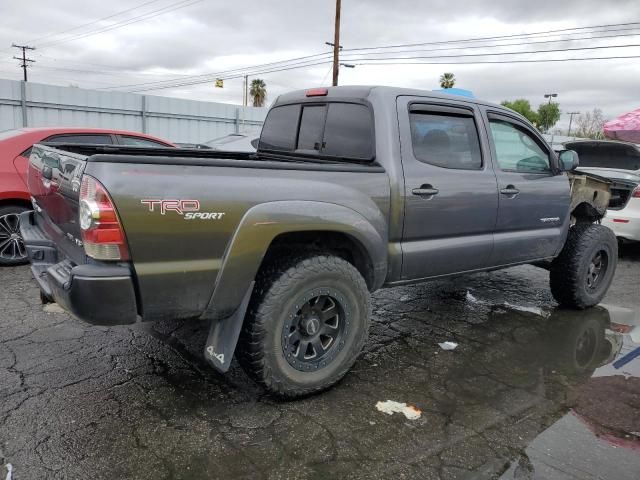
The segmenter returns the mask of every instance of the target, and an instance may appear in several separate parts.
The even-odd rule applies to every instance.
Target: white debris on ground
[[[6,468],[7,472],[7,474],[5,480],[12,480],[12,478],[13,466],[9,463],[3,466]]]
[[[471,303],[481,303],[480,301],[467,290],[466,296],[466,300]]]
[[[458,343],[450,341],[444,341],[446,342],[438,343],[438,345],[444,350],[453,350],[457,348],[458,347]]]
[[[65,313],[65,311],[61,306],[56,303],[52,303],[44,305],[43,310],[48,313]]]
[[[378,411],[391,415],[394,413],[402,413],[407,419],[411,420],[415,420],[420,418],[422,412],[416,407],[412,405],[408,405],[405,403],[396,402],[391,400],[388,400],[383,402],[381,401],[377,402],[376,407]]]

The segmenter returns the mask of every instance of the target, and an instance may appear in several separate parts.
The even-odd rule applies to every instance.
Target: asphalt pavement
[[[0,478],[23,479],[407,479],[492,478],[515,479],[638,479],[640,474],[640,357],[633,358],[640,343],[640,245],[624,246],[614,283],[602,306],[582,312],[558,310],[548,290],[548,272],[529,266],[380,291],[374,295],[373,324],[366,350],[343,381],[325,393],[297,401],[280,401],[261,392],[235,364],[226,376],[210,370],[201,356],[208,326],[198,321],[153,323],[111,328],[90,326],[64,313],[55,305],[41,306],[37,287],[27,267],[0,269]],[[403,402],[422,414],[410,420],[401,413],[387,414],[375,408],[379,401]],[[458,344],[454,350],[444,350],[437,344],[448,341]]]

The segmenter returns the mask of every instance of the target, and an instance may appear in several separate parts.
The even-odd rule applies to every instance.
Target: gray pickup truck
[[[549,268],[552,294],[562,306],[584,309],[600,302],[609,287],[617,264],[617,242],[611,231],[600,224],[610,198],[608,181],[591,175],[572,173],[579,161],[574,151],[553,152],[540,135],[523,117],[498,105],[423,91],[384,87],[334,87],[295,92],[278,97],[267,116],[256,153],[75,145],[34,146],[27,177],[35,211],[23,214],[21,229],[43,301],[54,301],[90,324],[113,325],[165,318],[203,319],[212,323],[204,354],[211,365],[224,373],[235,354],[245,370],[267,390],[289,398],[324,390],[345,375],[366,342],[370,319],[370,292],[386,287],[530,263]]]

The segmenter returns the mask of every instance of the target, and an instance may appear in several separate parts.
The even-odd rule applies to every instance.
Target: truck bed
[[[56,144],[55,148],[36,144],[33,151],[29,175],[30,188],[41,211],[36,222],[59,247],[58,261],[68,260],[74,265],[96,262],[83,254],[78,221],[79,176],[86,175],[99,179],[112,199],[125,232],[130,254],[126,267],[130,269],[137,294],[140,317],[152,319],[201,316],[208,308],[232,238],[238,235],[240,227],[250,221],[248,228],[258,229],[254,235],[270,235],[278,221],[277,201],[297,202],[297,211],[322,217],[322,205],[340,205],[344,210],[374,223],[382,245],[387,245],[387,218],[390,200],[389,179],[380,165],[315,161],[245,153],[198,150]],[[152,201],[196,201],[201,215],[189,216],[152,207]],[[41,177],[47,163],[55,166],[53,176],[59,185],[56,191],[42,189]],[[251,259],[251,268],[256,269],[253,245],[247,244],[234,260],[234,268],[244,268],[243,258]],[[260,215],[260,207],[269,203],[268,213]],[[314,226],[306,220],[304,228],[312,231]],[[219,301],[215,308],[225,308]],[[281,214],[291,217],[291,211]]]

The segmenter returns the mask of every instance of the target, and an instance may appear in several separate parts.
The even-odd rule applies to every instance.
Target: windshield
[[[579,156],[580,167],[589,167],[618,169],[636,171],[640,170],[640,151],[635,147],[625,144],[607,143],[585,144],[567,144],[566,147],[577,152]]]

